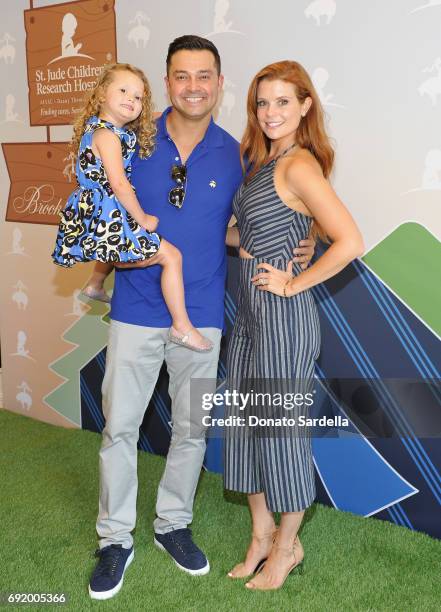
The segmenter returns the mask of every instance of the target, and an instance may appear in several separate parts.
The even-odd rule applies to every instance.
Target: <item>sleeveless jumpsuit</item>
[[[285,397],[286,391],[310,392],[315,363],[320,349],[320,330],[317,310],[311,291],[304,291],[291,298],[280,297],[266,291],[260,291],[249,281],[257,271],[255,265],[264,261],[284,271],[299,241],[308,237],[313,218],[292,210],[281,201],[274,187],[275,158],[266,165],[246,184],[241,185],[233,200],[233,210],[237,219],[241,245],[254,259],[239,258],[240,274],[237,313],[228,349],[227,368],[227,386],[230,390],[264,392]],[[256,427],[247,425],[250,413],[260,417],[294,417],[296,423],[300,414],[308,416],[306,407],[262,406],[250,408],[249,404],[242,409],[235,405],[226,408],[226,416],[244,417],[245,426],[225,426],[224,463],[224,484],[227,489],[248,493],[264,492],[269,511],[288,512],[300,511],[310,506],[315,497],[315,481],[310,437],[305,427],[293,426]],[[302,268],[294,263],[293,274],[298,275]]]

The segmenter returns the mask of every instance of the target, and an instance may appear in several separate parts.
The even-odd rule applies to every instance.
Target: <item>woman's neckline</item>
[[[268,161],[265,165],[275,162],[282,157],[286,155],[286,154],[297,146],[297,142],[296,144],[295,142],[292,144],[283,151],[278,155]]]

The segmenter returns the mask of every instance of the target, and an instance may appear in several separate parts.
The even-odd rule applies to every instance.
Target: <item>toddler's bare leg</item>
[[[110,302],[110,298],[103,288],[104,281],[111,272],[113,268],[113,265],[109,263],[105,263],[97,261],[95,264],[93,272],[82,291],[83,294],[90,298],[105,302]]]
[[[212,343],[199,332],[192,324],[188,316],[185,306],[185,298],[182,274],[182,257],[180,251],[170,243],[163,239],[159,251],[155,258],[162,267],[161,284],[162,292],[166,303],[172,318],[172,323],[171,334],[178,337],[189,336],[189,341],[184,345],[197,350],[208,350],[212,348]]]

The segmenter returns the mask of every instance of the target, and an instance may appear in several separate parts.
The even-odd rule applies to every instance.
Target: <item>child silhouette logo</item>
[[[15,56],[16,51],[14,46],[10,43],[16,41],[10,34],[6,32],[2,38],[0,38],[0,43],[3,43],[0,49],[0,57],[4,60],[6,64],[11,64],[14,62]]]
[[[16,304],[19,310],[26,310],[28,303],[28,297],[26,291],[27,288],[20,279],[13,287],[15,290],[12,295],[12,299]]]
[[[19,118],[18,112],[15,112],[15,104],[16,100],[13,94],[10,93],[5,96],[5,117],[4,122],[17,122],[24,123]]]
[[[401,195],[405,195],[409,193],[423,191],[434,191],[441,190],[441,149],[431,149],[426,153],[424,164],[424,168],[422,173],[421,186],[408,190]]]
[[[336,13],[336,0],[313,0],[305,9],[304,13],[307,18],[313,18],[318,26],[322,25],[321,22],[321,18],[325,16],[326,20],[325,25],[329,25]]]
[[[136,45],[136,48],[139,48],[141,42],[144,49],[147,45],[150,38],[150,30],[145,24],[151,20],[145,13],[141,11],[137,11],[133,19],[128,23],[135,24],[128,33],[128,40]]]
[[[48,64],[48,65],[54,62],[67,57],[82,57],[91,59],[95,59],[93,57],[79,52],[82,47],[82,43],[81,42],[74,44],[73,38],[77,28],[78,23],[76,17],[71,13],[66,13],[63,17],[61,27],[62,31],[61,46],[61,55],[52,59]]]
[[[331,101],[334,97],[333,93],[325,93],[325,88],[330,77],[329,72],[325,68],[321,67],[317,67],[312,73],[311,78],[318,94],[322,105],[327,107],[346,108],[345,106]]]
[[[32,405],[32,398],[30,394],[32,391],[28,384],[24,381],[16,387],[19,389],[19,393],[15,396],[20,405],[22,410],[29,411]]]
[[[8,255],[26,255],[25,250],[22,244],[22,240],[23,236],[22,232],[19,227],[14,227],[12,234],[12,244],[11,251],[8,252]]]
[[[16,352],[11,354],[13,356],[17,356],[26,358],[35,361],[35,359],[30,355],[30,351],[26,348],[27,336],[23,330],[19,330],[17,334],[17,347]]]
[[[230,0],[216,0],[214,10],[213,27],[213,31],[206,35],[208,37],[217,34],[226,33],[243,34],[240,31],[232,29],[233,22],[229,19],[227,15],[230,9]]]
[[[15,110],[16,100],[14,94],[8,93],[5,97],[5,110],[4,119],[0,121],[0,124],[15,123],[19,123],[23,124],[23,122],[20,118],[18,113]]]

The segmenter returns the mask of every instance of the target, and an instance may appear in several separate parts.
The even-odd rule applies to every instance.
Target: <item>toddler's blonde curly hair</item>
[[[71,143],[71,148],[76,158],[80,143],[87,122],[91,116],[99,115],[101,105],[106,89],[111,82],[113,76],[116,71],[128,71],[140,78],[144,86],[144,90],[142,98],[142,110],[139,116],[133,121],[123,126],[135,132],[137,137],[137,141],[139,146],[139,157],[145,158],[151,155],[153,151],[155,143],[156,127],[153,114],[153,106],[150,86],[146,76],[141,70],[130,64],[124,63],[115,63],[110,65],[105,66],[99,78],[95,87],[90,93],[82,110],[75,121],[73,128],[73,135]]]

